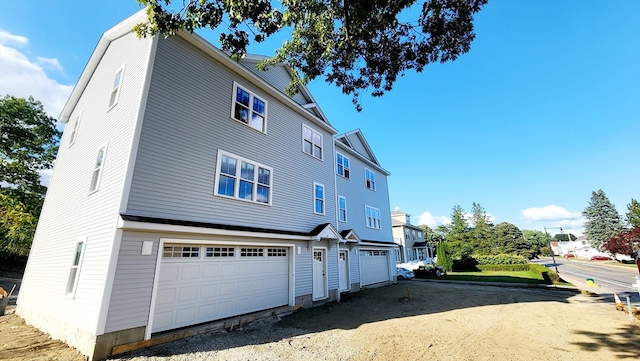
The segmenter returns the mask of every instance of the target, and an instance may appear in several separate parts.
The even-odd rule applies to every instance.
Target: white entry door
[[[339,254],[339,290],[343,291],[349,289],[349,285],[348,262],[348,251],[340,251]]]
[[[313,249],[313,294],[312,296],[313,300],[317,300],[327,298],[327,289],[326,266],[326,249]]]

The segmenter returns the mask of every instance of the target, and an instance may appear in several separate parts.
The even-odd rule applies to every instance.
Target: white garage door
[[[273,247],[186,245],[164,244],[152,328],[152,333],[196,324],[280,306],[287,305],[289,297],[289,250],[285,248]]]
[[[362,286],[390,280],[389,273],[389,262],[388,251],[384,250],[360,250],[360,257],[361,283]]]

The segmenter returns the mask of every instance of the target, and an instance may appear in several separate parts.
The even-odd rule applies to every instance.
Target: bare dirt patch
[[[248,325],[230,332],[218,332],[153,347],[114,359],[132,361],[155,360],[350,360],[356,361],[389,360],[591,360],[640,359],[640,322],[615,309],[615,305],[596,296],[572,292],[533,288],[529,289],[430,282],[415,280],[376,289],[371,289],[348,295],[341,302],[299,311],[278,321],[268,320]],[[52,341],[38,331],[25,325],[14,315],[0,317],[0,359],[35,360],[82,360],[75,350]]]

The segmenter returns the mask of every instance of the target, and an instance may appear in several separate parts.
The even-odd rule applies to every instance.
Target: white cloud
[[[43,67],[59,71],[64,70],[56,58],[37,57],[36,61],[30,60],[24,53],[16,48],[28,45],[28,38],[17,35],[16,36],[0,29],[0,96],[9,95],[26,98],[32,96],[37,100],[41,101],[47,114],[54,117],[58,117],[68,97],[72,90],[72,86],[61,84],[47,75]]]
[[[425,211],[425,212],[419,215],[419,219],[418,224],[421,225],[427,225],[431,228],[434,229],[441,225],[447,225],[451,223],[451,219],[446,216],[436,216],[432,215],[429,211]]]
[[[21,47],[24,46],[28,44],[28,38],[27,38],[23,36],[14,35],[4,30],[0,29],[0,44],[8,44],[6,45],[14,44],[12,45],[17,46]]]
[[[582,217],[581,213],[570,212],[566,210],[562,207],[554,205],[550,205],[540,208],[534,207],[526,209],[521,211],[523,218],[529,221],[555,221],[574,220],[578,220]]]

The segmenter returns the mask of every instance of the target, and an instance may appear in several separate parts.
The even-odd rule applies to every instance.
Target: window
[[[179,246],[176,245],[172,246],[163,246],[163,257],[168,258],[199,258],[199,254],[200,248],[197,246]]]
[[[366,212],[366,227],[369,228],[377,229],[381,229],[381,221],[380,210],[376,208],[368,206],[365,206]]]
[[[339,153],[337,153],[337,160],[336,158],[337,166],[337,174],[346,178],[350,178],[349,165],[349,158]]]
[[[240,255],[242,257],[263,257],[264,255],[264,249],[260,248],[241,248]]]
[[[365,179],[366,187],[372,190],[375,190],[375,174],[369,170],[365,168]]]
[[[324,186],[321,184],[314,182],[314,213],[323,215],[324,213],[325,202],[324,193]]]
[[[346,198],[342,196],[338,196],[339,214],[339,221],[342,222],[347,222],[347,213],[346,202]]]
[[[92,176],[90,187],[90,192],[96,192],[99,188],[104,162],[104,160],[106,153],[106,145],[99,149]]]
[[[231,117],[236,120],[241,122],[255,129],[264,133],[266,132],[266,108],[267,104],[265,100],[263,100],[247,90],[235,83],[234,84],[234,97]]]
[[[271,204],[272,168],[264,166],[260,164],[231,154],[220,150],[218,152],[218,161],[215,191],[215,195],[223,196],[256,203],[267,204]]]
[[[70,135],[69,147],[71,147],[74,143],[76,139],[78,129],[82,113],[81,113],[77,115],[75,121],[73,125],[71,136]]]
[[[268,248],[267,251],[267,257],[286,257],[287,255],[287,249],[285,248]]]
[[[80,271],[85,248],[86,238],[80,238],[76,244],[73,260],[70,269],[65,295],[72,298],[74,298],[77,287]]]
[[[108,110],[109,110],[114,107],[117,103],[119,98],[123,74],[124,70],[124,65],[123,67],[119,69],[115,76],[115,78],[113,86],[111,91]]]
[[[305,125],[303,125],[303,152],[321,160],[323,159],[322,154],[323,136],[318,132],[312,129]]]
[[[235,248],[231,247],[207,247],[205,256],[208,257],[212,257],[216,258],[223,257],[234,257],[234,254]]]

